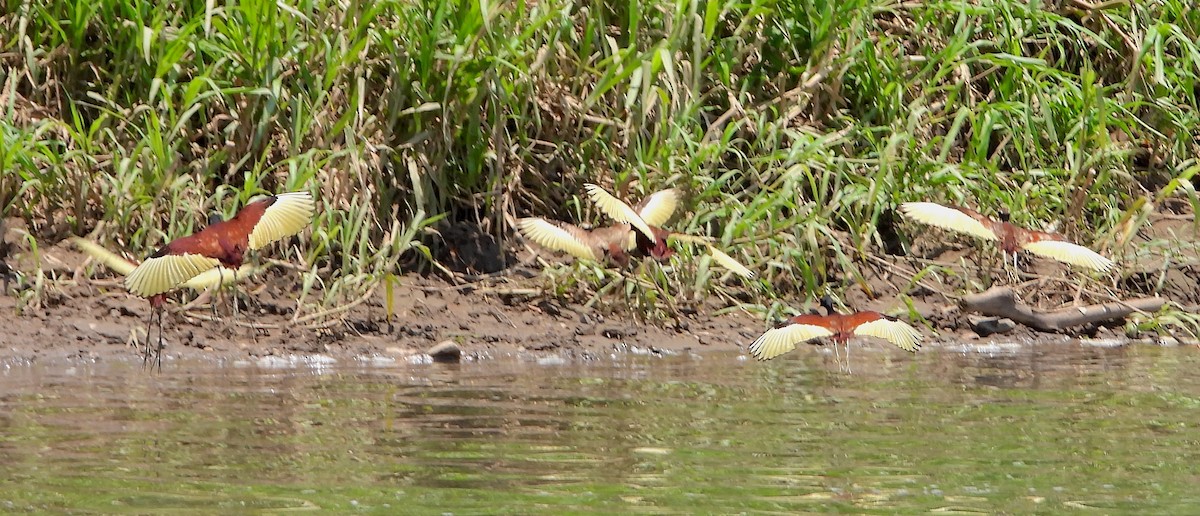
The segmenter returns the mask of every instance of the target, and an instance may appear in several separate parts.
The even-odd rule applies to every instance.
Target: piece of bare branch
[[[1075,326],[1091,323],[1123,318],[1134,312],[1150,312],[1158,310],[1166,303],[1165,299],[1157,297],[1143,298],[1062,309],[1049,312],[1038,311],[1017,301],[1015,293],[1008,287],[994,287],[984,292],[965,296],[960,300],[964,311],[974,311],[986,315],[1004,317],[1041,331],[1058,331]]]

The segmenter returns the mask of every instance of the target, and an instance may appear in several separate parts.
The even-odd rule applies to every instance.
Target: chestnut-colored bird
[[[158,314],[160,331],[156,356],[161,367],[162,335],[163,331],[161,309],[167,293],[193,278],[219,266],[234,270],[241,268],[246,250],[256,250],[276,241],[298,233],[310,224],[315,210],[314,200],[308,192],[294,192],[274,195],[247,204],[230,220],[215,222],[194,234],[173,240],[150,256],[126,275],[125,285],[128,290],[138,296],[149,299],[153,308],[150,322],[152,326],[154,314]],[[148,360],[151,351],[149,343],[150,325],[147,331],[147,345],[144,361]]]
[[[234,271],[219,265],[215,268],[208,270],[184,282],[181,286],[199,292],[235,283],[251,276],[258,272],[259,268],[249,264],[245,264]],[[104,264],[122,276],[126,276],[136,268],[138,264],[115,253],[93,242],[77,237],[70,238],[76,246],[94,259]],[[166,293],[151,297],[152,312],[161,309],[165,302]],[[214,318],[217,305],[213,304]],[[149,341],[149,327],[146,337]],[[209,223],[216,222],[211,217]]]
[[[204,291],[214,287],[232,284],[255,274],[259,268],[248,264],[244,264],[235,271],[221,266],[206,271],[184,282],[181,286],[196,291]],[[126,276],[136,268],[138,263],[121,256],[94,242],[78,237],[71,237],[72,242],[82,251],[122,276]]]
[[[866,311],[845,315],[835,312],[832,299],[826,296],[821,299],[821,306],[827,310],[827,315],[806,314],[792,317],[758,337],[749,347],[750,354],[759,360],[768,360],[792,350],[800,343],[823,337],[830,337],[835,345],[844,344],[849,354],[849,339],[854,336],[868,336],[881,338],[906,351],[915,352],[920,346],[921,334],[910,325],[893,317],[872,311]]]
[[[597,185],[586,183],[585,190],[600,210],[617,221],[627,223],[637,229],[637,247],[639,251],[661,261],[669,259],[674,252],[667,244],[667,240],[675,240],[706,245],[713,260],[736,274],[745,278],[754,278],[756,274],[713,245],[714,238],[698,236],[664,230],[660,227],[669,220],[678,204],[678,190],[668,189],[654,193],[642,200],[635,209]]]
[[[1030,230],[1013,225],[1006,220],[994,220],[968,208],[953,206],[949,207],[929,202],[902,203],[899,209],[902,214],[915,221],[993,241],[998,241],[1007,261],[1007,255],[1012,253],[1015,263],[1017,251],[1021,250],[1069,264],[1104,272],[1115,266],[1112,261],[1087,248],[1067,241],[1064,236],[1054,233]]]
[[[675,252],[667,244],[668,239],[707,245],[712,259],[720,265],[745,278],[754,278],[754,273],[731,257],[713,246],[712,239],[667,231],[659,227],[670,218],[678,204],[678,191],[670,189],[657,192],[643,199],[635,210],[599,187],[587,184],[588,192],[603,212],[624,223],[587,230],[568,223],[533,217],[518,220],[517,227],[525,237],[546,248],[567,253],[579,258],[601,261],[606,257],[621,266],[625,266],[631,257],[649,256],[659,261],[667,261]]]

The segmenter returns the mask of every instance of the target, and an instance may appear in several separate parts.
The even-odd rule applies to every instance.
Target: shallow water
[[[453,365],[400,363],[387,368],[343,365],[272,369],[169,362],[161,374],[145,374],[138,363],[8,366],[0,376],[0,511],[226,511],[296,509],[422,513],[557,513],[600,510],[627,513],[829,511],[863,513],[948,511],[1059,512],[1083,506],[1116,513],[1153,507],[1156,512],[1190,512],[1200,504],[1197,458],[1200,418],[1200,360],[1196,348],[1100,347],[1061,343],[1019,348],[927,349],[915,355],[856,348],[853,375],[841,373],[829,355],[805,349],[765,364],[729,352],[666,358],[621,355],[587,363],[551,363],[510,359]]]

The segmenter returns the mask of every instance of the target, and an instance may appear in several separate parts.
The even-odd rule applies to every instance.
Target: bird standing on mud
[[[873,311],[866,311],[845,315],[837,313],[834,309],[832,297],[826,296],[819,301],[826,310],[826,315],[809,314],[794,316],[758,337],[749,347],[750,354],[759,360],[768,360],[793,350],[797,344],[823,337],[830,337],[835,345],[835,353],[839,344],[845,345],[847,361],[849,357],[849,339],[854,336],[867,336],[881,338],[906,351],[914,352],[919,348],[922,337],[918,331],[908,324],[893,317]]]
[[[125,286],[131,293],[150,300],[152,308],[151,317],[147,330],[147,346],[143,358],[145,364],[151,352],[149,335],[154,316],[158,315],[160,329],[156,357],[161,367],[162,335],[162,306],[165,301],[165,294],[197,276],[220,266],[233,270],[241,268],[247,250],[256,250],[276,241],[298,233],[310,224],[315,210],[314,200],[309,192],[294,192],[269,196],[247,204],[231,220],[215,222],[194,234],[171,241],[134,268],[125,278]]]
[[[678,204],[678,191],[674,189],[662,190],[644,198],[635,209],[596,185],[586,183],[585,187],[590,197],[603,212],[621,224],[586,230],[572,224],[535,217],[519,219],[517,227],[525,237],[546,248],[565,252],[577,258],[601,261],[606,257],[622,267],[628,264],[630,257],[648,256],[659,261],[668,261],[675,252],[667,244],[668,239],[705,244],[715,262],[744,278],[754,278],[754,273],[731,257],[713,246],[712,239],[667,231],[660,227],[672,216]]]
[[[968,208],[953,206],[949,207],[929,202],[902,203],[898,210],[905,216],[915,221],[993,241],[998,241],[1007,261],[1007,255],[1012,253],[1015,265],[1018,250],[1022,250],[1069,264],[1084,267],[1101,272],[1107,271],[1114,267],[1114,262],[1089,249],[1070,242],[1060,234],[1025,229],[1009,223],[1006,216],[1003,220],[994,220]]]

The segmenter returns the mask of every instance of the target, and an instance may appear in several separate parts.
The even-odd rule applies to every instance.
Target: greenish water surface
[[[853,374],[842,373],[829,355],[808,348],[764,364],[733,353],[656,357],[623,354],[587,362],[542,362],[517,358],[458,364],[332,365],[277,369],[169,361],[161,374],[146,374],[138,364],[7,365],[0,375],[0,511],[143,512],[273,512],[288,510],[433,514],[613,512],[626,513],[844,512],[881,514],[922,512],[1053,513],[1092,508],[1098,513],[1194,513],[1199,510],[1200,360],[1195,347],[1163,348],[1144,345],[1109,348],[1057,342],[1023,347],[936,348],[909,355],[880,348],[855,349]]]

